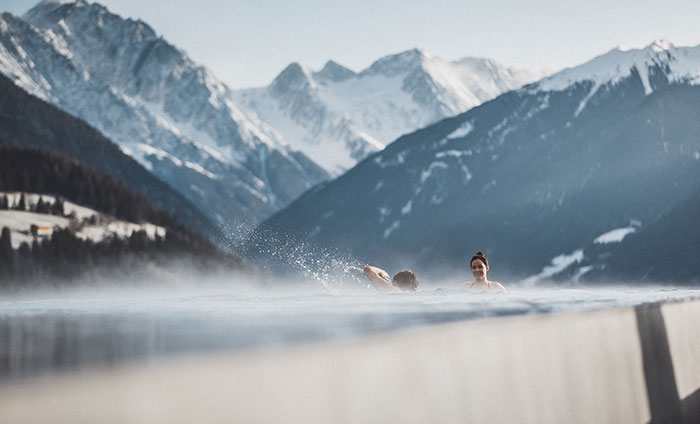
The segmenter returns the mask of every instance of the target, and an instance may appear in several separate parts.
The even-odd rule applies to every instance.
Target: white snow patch
[[[592,270],[595,267],[590,265],[588,266],[579,267],[578,269],[572,278],[572,282],[577,283],[578,283],[581,277],[585,274]]]
[[[451,157],[460,158],[464,156],[472,156],[472,151],[470,150],[461,151],[457,150],[449,150],[445,151],[442,151],[435,154],[435,158],[441,159],[447,157]]]
[[[379,213],[380,217],[379,221],[380,223],[384,221],[386,217],[390,215],[391,211],[391,209],[385,207],[381,207],[380,209],[379,207]]]
[[[529,277],[521,281],[524,285],[531,285],[540,280],[548,278],[561,272],[574,263],[580,263],[584,258],[584,254],[583,249],[578,249],[570,254],[563,254],[553,258],[550,265],[544,267],[540,273]]]
[[[574,117],[578,117],[579,115],[585,107],[588,101],[593,97],[600,87],[600,83],[594,83],[593,86],[590,91],[579,104],[574,114]],[[570,123],[566,123],[569,124],[570,126]]]
[[[409,200],[406,205],[403,206],[401,210],[401,213],[404,215],[409,214],[412,208],[412,200]]]
[[[460,126],[451,133],[445,138],[449,139],[453,139],[465,137],[473,131],[474,127],[471,121],[467,121]]]
[[[405,162],[405,158],[408,152],[404,150],[396,154],[396,156],[392,159],[385,159],[384,156],[389,156],[384,154],[380,154],[375,157],[374,161],[379,167],[384,168],[388,166],[397,166],[402,164]]]
[[[146,144],[139,144],[135,147],[146,155],[154,155],[160,160],[166,159],[171,161],[177,166],[183,166],[183,162],[179,159],[172,155],[162,150],[158,149]]]
[[[540,112],[548,108],[549,106],[550,99],[550,95],[548,92],[541,100],[540,104],[536,107],[529,110],[527,114],[525,115],[525,119],[530,119]]]
[[[262,181],[257,178],[253,181],[258,183],[256,188],[244,182],[243,181],[239,182],[239,186],[246,190],[249,193],[260,200],[261,202],[266,203],[270,202],[270,199],[266,195],[261,192],[265,185]],[[202,191],[202,195],[204,194]]]
[[[635,227],[629,226],[631,227],[625,227],[612,230],[601,235],[597,237],[594,241],[594,243],[599,244],[604,244],[620,242],[624,239],[627,235],[636,231]]]
[[[44,30],[40,30],[43,38],[48,43],[52,45],[59,54],[65,57],[69,60],[73,58],[73,53],[69,49],[65,40],[63,37],[55,33],[49,29]],[[59,23],[59,27],[64,30],[70,35],[68,28],[62,19]]]
[[[461,169],[464,174],[464,179],[463,184],[467,184],[473,177],[469,169],[462,159],[463,157],[468,156],[472,156],[472,151],[470,150],[463,151],[453,150],[449,150],[436,153],[435,157],[439,159],[448,158],[453,158],[457,160]]]
[[[188,161],[184,163],[186,167],[195,171],[211,179],[217,179],[216,175],[203,168],[201,165],[191,162]]]
[[[429,201],[430,204],[437,205],[441,204],[444,200],[444,197],[437,194],[434,194]]]
[[[400,221],[396,220],[398,221],[394,221],[384,232],[383,238],[386,240],[392,232],[399,228],[400,224]]]
[[[425,183],[425,182],[432,174],[432,173],[436,168],[447,169],[448,167],[447,163],[446,163],[442,161],[435,161],[429,165],[428,169],[424,170],[421,172],[420,181],[421,184]]]

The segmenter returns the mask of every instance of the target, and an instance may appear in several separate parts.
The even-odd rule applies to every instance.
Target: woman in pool
[[[474,277],[474,281],[470,283],[464,283],[464,288],[472,290],[496,290],[506,292],[505,288],[500,283],[488,281],[487,277],[487,273],[489,269],[488,261],[485,255],[480,250],[471,258],[470,265],[471,271]]]

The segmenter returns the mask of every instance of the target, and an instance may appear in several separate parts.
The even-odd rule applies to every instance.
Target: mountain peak
[[[671,42],[665,39],[657,39],[643,49],[646,50],[650,50],[657,53],[665,51],[674,49],[675,47]]]
[[[377,60],[366,70],[362,73],[373,74],[381,74],[387,76],[393,76],[404,72],[411,71],[421,66],[422,62],[430,56],[422,48],[415,48],[400,53],[386,56]]]
[[[306,67],[296,62],[290,64],[275,78],[270,86],[273,92],[285,92],[290,90],[297,91],[316,87],[315,85],[312,74]]]
[[[86,3],[84,0],[42,0],[42,1],[38,3],[35,7],[44,6],[44,7],[54,5],[60,5],[76,3],[82,5]]]
[[[128,37],[133,40],[152,40],[158,38],[153,28],[141,20],[135,20],[122,17],[112,12],[104,6],[98,3],[90,3],[84,0],[44,0],[25,13],[23,19],[31,25],[45,29],[57,30],[61,33],[66,30],[66,26],[76,33],[96,28],[109,28],[109,30],[102,30],[98,32],[99,37],[104,37],[115,46],[122,41],[122,37]]]
[[[340,82],[356,76],[357,74],[353,71],[343,66],[332,60],[329,60],[324,66],[322,70],[313,74],[313,77],[321,81]]]
[[[42,18],[46,19],[48,15],[54,12],[61,7],[69,5],[68,8],[79,7],[85,7],[88,3],[83,0],[43,0],[37,4],[24,14],[23,18],[27,19],[29,21]]]

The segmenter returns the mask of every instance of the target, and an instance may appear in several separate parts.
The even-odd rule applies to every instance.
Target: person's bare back
[[[415,291],[419,282],[418,277],[410,270],[404,270],[394,275],[393,279],[390,279],[389,274],[381,268],[367,265],[364,269],[365,274],[377,291],[384,293],[408,291]]]

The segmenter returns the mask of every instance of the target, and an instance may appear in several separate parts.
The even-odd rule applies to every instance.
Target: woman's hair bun
[[[471,259],[470,261],[470,265],[471,267],[471,263],[475,260],[481,260],[487,267],[488,265],[488,261],[486,257],[482,251],[478,251]]]

